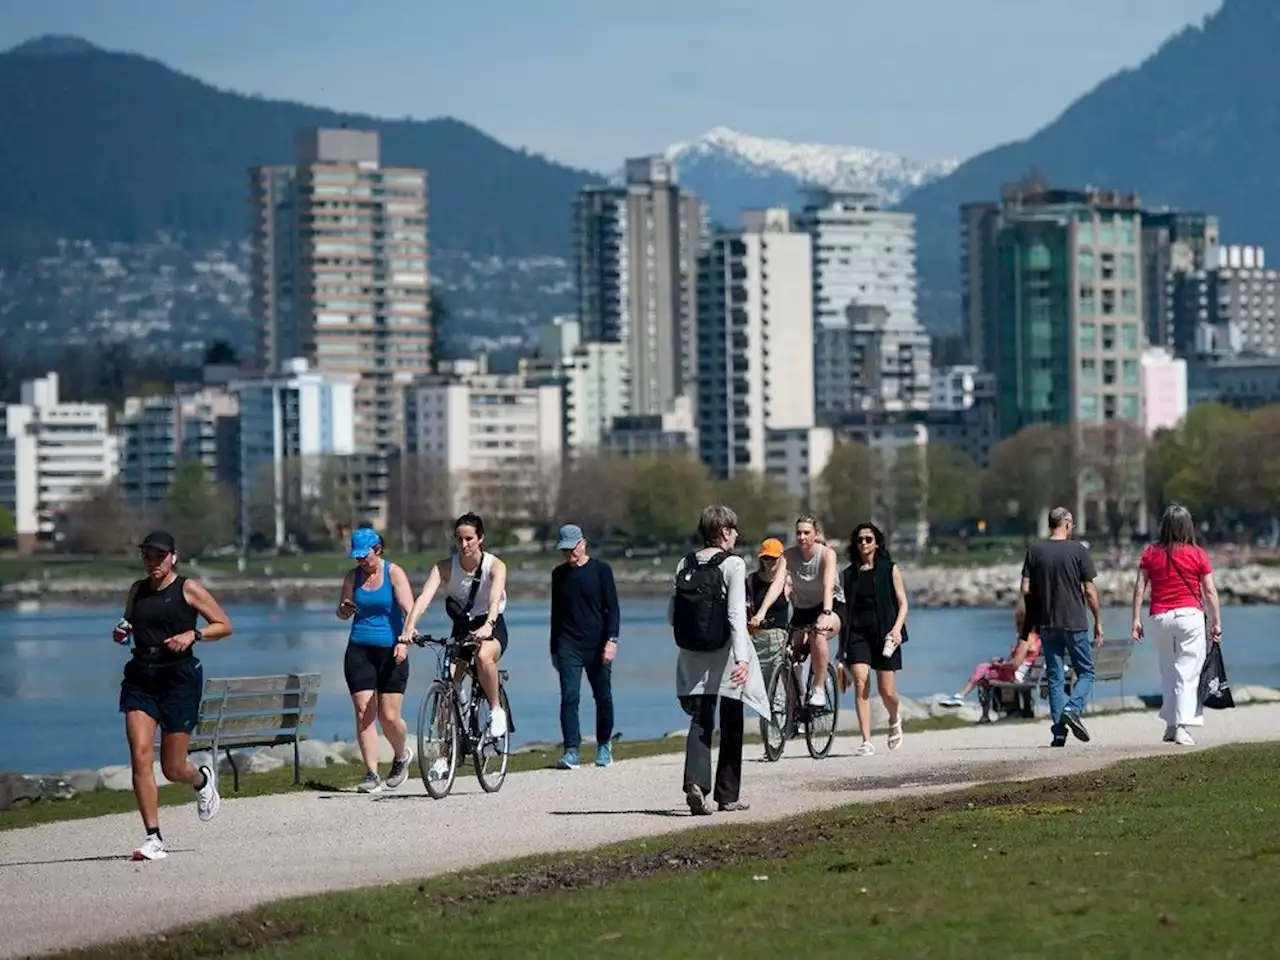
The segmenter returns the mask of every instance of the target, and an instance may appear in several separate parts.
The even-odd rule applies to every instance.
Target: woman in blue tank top
[[[413,755],[407,741],[407,727],[402,717],[402,703],[409,676],[408,644],[399,642],[404,620],[414,601],[408,577],[400,567],[384,559],[382,538],[370,527],[357,528],[352,534],[350,557],[359,564],[345,576],[337,612],[339,619],[353,619],[344,661],[344,671],[356,716],[357,739],[368,773],[357,789],[368,794],[400,786],[406,779]],[[385,782],[378,774],[379,739],[375,722],[379,722],[395,756]]]

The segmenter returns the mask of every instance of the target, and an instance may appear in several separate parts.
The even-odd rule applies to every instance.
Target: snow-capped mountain
[[[663,153],[677,164],[680,183],[693,191],[709,205],[713,219],[725,223],[736,222],[739,210],[772,205],[794,205],[799,190],[808,183],[832,187],[873,187],[882,192],[886,204],[895,204],[917,187],[951,173],[960,163],[952,159],[931,163],[918,163],[896,154],[862,147],[801,143],[747,135],[719,125],[694,141],[671,145]]]

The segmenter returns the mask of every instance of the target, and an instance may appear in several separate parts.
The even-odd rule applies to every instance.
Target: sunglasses
[[[873,544],[877,541],[874,536],[859,536],[856,541],[860,544]]]

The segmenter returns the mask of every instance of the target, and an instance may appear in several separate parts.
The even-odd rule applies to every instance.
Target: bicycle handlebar
[[[410,640],[413,644],[420,647],[424,647],[432,644],[442,646],[447,646],[451,644],[458,646],[474,645],[475,641],[471,635],[461,638],[451,636],[447,637],[437,637],[429,634],[415,633]]]

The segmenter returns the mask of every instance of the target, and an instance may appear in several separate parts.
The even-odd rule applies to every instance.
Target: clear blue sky
[[[1035,131],[1104,77],[1125,66],[1136,66],[1170,34],[1220,8],[1221,0],[607,0],[136,0],[4,0],[0,5],[0,48],[45,33],[72,33],[106,48],[140,52],[222,87],[391,117],[453,115],[509,143],[596,170],[614,170],[625,156],[654,151],[722,124],[759,135],[890,149],[921,160],[965,156]]]

